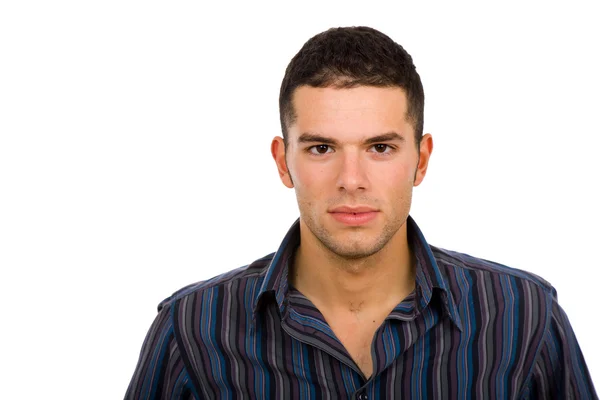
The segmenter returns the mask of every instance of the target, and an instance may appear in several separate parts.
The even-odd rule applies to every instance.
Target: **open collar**
[[[438,266],[431,248],[413,218],[409,216],[407,220],[407,235],[416,259],[416,289],[415,305],[418,310],[422,310],[431,302],[435,289],[439,289],[442,299],[442,303],[446,312],[458,329],[463,330],[457,306],[448,285],[448,281]],[[261,286],[256,295],[253,306],[253,315],[259,312],[263,303],[267,301],[268,295],[273,296],[277,304],[281,316],[286,315],[287,307],[289,261],[300,243],[300,222],[298,218],[290,228],[265,270]]]

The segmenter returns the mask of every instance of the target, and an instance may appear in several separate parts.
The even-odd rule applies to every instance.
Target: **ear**
[[[429,161],[431,154],[433,150],[433,142],[431,134],[425,134],[422,138],[420,143],[419,150],[419,160],[415,176],[414,186],[418,186],[423,180],[426,174]]]
[[[281,181],[286,187],[290,188],[294,187],[289,171],[287,167],[285,149],[285,145],[282,137],[276,137],[272,139],[271,148],[271,152],[272,156],[275,161]]]

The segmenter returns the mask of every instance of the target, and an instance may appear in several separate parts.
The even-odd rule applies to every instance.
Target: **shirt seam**
[[[547,339],[547,334],[549,333],[549,329],[551,325],[553,303],[552,292],[546,292],[546,308],[545,319],[546,317],[545,325],[541,340],[539,342],[535,351],[535,355],[523,382],[522,388],[519,392],[518,398],[522,398],[525,391],[531,383],[533,372],[538,361],[539,357],[541,357],[541,350]]]
[[[475,271],[492,274],[492,275],[497,276],[506,275],[515,278],[524,280],[536,286],[542,288],[546,293],[551,289],[551,285],[547,282],[539,280],[543,278],[529,276],[529,273],[522,271],[500,271],[489,268],[480,268],[466,265],[459,259],[453,258],[454,260],[459,262],[453,263],[443,260],[435,260],[439,263],[450,267]],[[446,279],[447,279],[445,272],[440,274]],[[483,261],[492,263],[483,259],[476,259]],[[443,282],[447,285],[446,291],[448,288],[447,282]],[[506,268],[511,268],[506,266],[502,266]]]
[[[254,272],[246,274],[248,270],[241,270],[243,268],[248,268],[251,264],[240,268],[240,273],[232,276],[224,280],[220,280],[220,276],[217,276],[210,279],[192,284],[175,292],[169,297],[162,301],[159,305],[159,310],[165,306],[169,306],[173,307],[174,304],[191,295],[197,295],[201,294],[206,290],[213,290],[213,289],[238,280],[257,278],[264,277],[265,270],[264,269]],[[261,287],[262,281],[260,282],[255,282],[254,285]],[[249,282],[245,282],[244,285],[248,286]],[[191,288],[196,285],[199,287]],[[213,280],[216,282],[209,282]]]
[[[476,257],[462,253],[457,253],[471,258],[481,263],[487,263],[491,265],[480,267],[467,265],[465,261],[460,258],[453,255],[447,250],[435,246],[435,250],[432,249],[436,263],[455,268],[461,268],[476,271],[484,272],[495,275],[506,275],[525,280],[537,286],[542,288],[546,291],[550,290],[552,287],[549,282],[536,275],[526,271],[513,268],[506,265]],[[451,258],[453,262],[445,260],[437,255],[436,252],[444,254],[446,257]],[[440,275],[442,275],[444,279],[444,284],[448,286],[447,278],[445,273],[440,270]],[[502,271],[495,268],[496,266],[502,268]]]
[[[183,349],[185,348],[182,342],[181,332],[179,330],[179,322],[176,316],[177,314],[177,309],[181,300],[182,299],[178,299],[171,307],[171,313],[170,317],[173,328],[173,334],[177,345],[179,349],[180,356],[182,360],[184,367],[185,372],[188,377],[190,383],[193,391],[198,395],[198,400],[201,400],[200,393],[206,393],[199,379],[200,378],[190,372],[194,370],[193,369],[191,364],[191,360],[187,357],[187,353]]]

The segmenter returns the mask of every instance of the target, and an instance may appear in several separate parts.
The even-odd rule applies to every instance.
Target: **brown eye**
[[[388,149],[388,145],[384,144],[377,144],[373,146],[377,153],[383,153]]]
[[[317,146],[312,146],[309,150],[310,153],[315,154],[325,154],[329,152],[330,152],[331,149],[329,145],[315,145]]]

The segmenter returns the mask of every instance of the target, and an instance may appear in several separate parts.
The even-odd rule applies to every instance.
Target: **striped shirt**
[[[416,258],[416,289],[392,311],[375,333],[371,349],[374,373],[366,378],[315,306],[287,282],[288,263],[300,241],[299,221],[293,225],[277,251],[244,267],[184,288],[159,304],[158,314],[145,339],[137,366],[126,394],[125,399],[499,399],[597,399],[583,356],[566,315],[559,305],[553,287],[538,276],[488,261],[428,245],[413,219],[407,219],[409,244]]]

